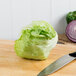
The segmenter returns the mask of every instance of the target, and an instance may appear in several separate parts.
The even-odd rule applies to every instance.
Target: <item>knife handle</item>
[[[76,57],[76,52],[74,52],[72,53],[68,54],[73,57]]]

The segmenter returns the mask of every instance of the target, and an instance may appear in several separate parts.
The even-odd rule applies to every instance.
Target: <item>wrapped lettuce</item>
[[[42,60],[46,59],[48,56],[52,48],[55,47],[56,44],[58,40],[58,36],[56,32],[52,26],[46,22],[44,21],[33,21],[30,25],[26,26],[22,31],[22,33],[19,39],[15,41],[15,51],[17,55],[23,58],[31,59]]]

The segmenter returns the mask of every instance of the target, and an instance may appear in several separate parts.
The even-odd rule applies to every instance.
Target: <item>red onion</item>
[[[70,22],[66,28],[66,34],[69,39],[74,42],[76,42],[76,20],[74,20]]]

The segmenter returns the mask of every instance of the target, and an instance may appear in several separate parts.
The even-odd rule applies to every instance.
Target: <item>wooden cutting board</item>
[[[70,45],[64,44],[66,45],[62,44],[57,44],[55,48],[51,51],[49,56],[47,60],[42,61],[38,61],[23,59],[17,56],[16,55],[14,51],[14,41],[4,40],[0,40],[0,76],[37,76],[38,73],[47,66],[62,56],[69,53],[76,51],[76,46],[74,45]],[[76,76],[76,60],[73,61],[61,69],[51,75],[48,76]]]

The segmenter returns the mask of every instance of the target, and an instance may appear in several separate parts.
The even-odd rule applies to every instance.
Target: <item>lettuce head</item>
[[[21,35],[19,39],[15,41],[15,51],[17,55],[23,58],[32,59],[39,60],[43,60],[47,58],[52,48],[55,47],[56,44],[58,40],[58,36],[56,32],[52,26],[48,23],[45,21],[33,21],[33,22],[25,27],[22,31]]]

